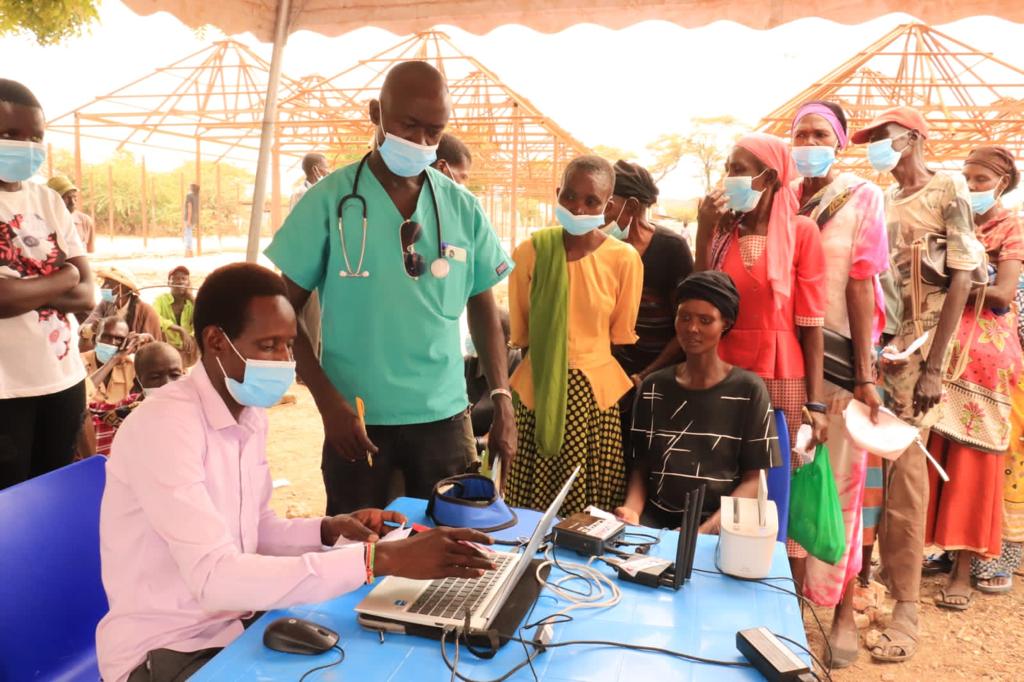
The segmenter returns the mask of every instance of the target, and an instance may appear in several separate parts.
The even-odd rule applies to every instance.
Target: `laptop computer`
[[[450,628],[466,631],[473,632],[483,632],[490,629],[502,608],[530,566],[579,472],[577,466],[548,508],[534,530],[524,550],[520,553],[496,552],[491,556],[498,567],[479,578],[449,578],[430,580],[415,580],[391,576],[385,578],[355,607],[360,625],[370,629],[394,632],[406,632],[404,625],[427,627],[439,631]],[[410,628],[408,632],[415,634],[421,628]]]

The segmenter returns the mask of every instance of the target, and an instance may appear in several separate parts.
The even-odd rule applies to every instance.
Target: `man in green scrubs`
[[[464,311],[496,405],[489,446],[507,468],[516,450],[516,432],[510,394],[504,338],[492,290],[513,268],[477,199],[429,166],[452,109],[441,72],[424,62],[405,62],[390,69],[378,100],[371,100],[368,113],[376,128],[374,149],[361,162],[339,169],[310,188],[289,215],[266,252],[285,277],[292,305],[299,311],[315,288],[322,306],[322,348],[318,358],[301,329],[294,348],[298,372],[311,391],[323,419],[325,434],[322,465],[330,515],[388,503],[396,491],[391,482],[399,472],[404,476],[406,495],[427,498],[439,479],[464,472],[476,462],[463,369],[458,319]],[[357,397],[365,403],[365,427],[356,411]]]

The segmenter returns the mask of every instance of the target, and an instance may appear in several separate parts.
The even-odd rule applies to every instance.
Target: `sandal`
[[[870,653],[875,660],[886,662],[904,662],[913,657],[918,648],[918,636],[898,629],[895,624],[891,624],[881,635],[879,641],[871,648]],[[899,650],[900,654],[890,653],[894,650]]]
[[[974,583],[974,587],[979,591],[988,594],[1004,594],[1012,591],[1013,587],[1013,577],[1007,571],[998,571],[989,578],[983,579],[975,578]],[[1005,585],[993,585],[989,584],[991,580],[1004,579],[1007,581]]]
[[[953,610],[966,611],[969,607],[973,599],[975,592],[968,590],[967,594],[961,594],[949,592],[944,588],[939,590],[939,596],[935,601],[936,606]],[[955,599],[958,600],[966,600],[964,601],[951,601]]]
[[[945,573],[951,573],[953,566],[953,559],[947,551],[941,553],[929,555],[923,562],[922,567],[922,575],[929,576]]]

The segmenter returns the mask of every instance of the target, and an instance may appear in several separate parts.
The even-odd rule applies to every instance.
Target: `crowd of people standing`
[[[571,160],[561,174],[554,213],[559,225],[535,231],[508,256],[468,184],[473,150],[444,131],[451,111],[444,75],[421,61],[394,66],[369,110],[374,145],[360,161],[331,172],[325,157],[312,153],[303,161],[304,183],[266,253],[281,275],[251,264],[223,267],[193,296],[188,267],[178,266],[168,276],[170,291],[148,306],[131,274],[115,267],[91,271],[86,254],[90,223],[75,217],[77,189],[64,177],[45,186],[27,182],[42,164],[43,110],[27,87],[0,79],[0,270],[0,489],[53,469],[81,454],[111,453],[110,479],[102,518],[104,578],[112,609],[99,628],[100,662],[109,680],[151,680],[140,671],[156,650],[182,655],[185,666],[201,666],[206,652],[237,637],[243,613],[336,594],[371,579],[382,508],[398,495],[427,498],[439,479],[477,469],[484,448],[511,506],[546,508],[574,468],[581,470],[560,512],[600,506],[632,524],[675,528],[686,493],[707,485],[700,531],[717,533],[722,495],[755,496],[760,471],[788,462],[795,471],[807,458],[794,445],[806,424],[812,445],[826,444],[841,509],[847,549],[838,561],[823,561],[789,538],[787,549],[797,587],[813,602],[836,609],[829,640],[832,668],[852,665],[860,650],[852,599],[857,579],[868,574],[876,534],[883,580],[896,603],[892,621],[869,651],[877,661],[905,661],[917,652],[921,572],[950,572],[936,604],[956,611],[970,607],[974,589],[995,594],[1010,590],[1024,540],[1024,408],[1019,285],[1024,244],[1018,220],[999,200],[1018,185],[1017,161],[1001,146],[972,149],[960,173],[937,172],[924,161],[930,123],[914,108],[894,107],[854,132],[838,102],[808,101],[793,118],[790,140],[755,132],[741,136],[727,155],[723,182],[699,203],[696,247],[650,218],[660,192],[650,173],[635,163],[586,155]],[[262,411],[279,401],[297,374],[311,392],[324,425],[322,465],[328,516],[301,524],[271,518]],[[853,444],[842,416],[855,399],[877,420],[882,408],[920,429],[921,440],[950,474],[946,482],[930,471],[921,446],[882,461]],[[450,548],[459,537],[425,534],[415,543],[390,547],[376,573],[415,576],[478,574],[488,566]],[[130,583],[153,570],[168,578],[159,599],[177,599],[187,617],[163,623]],[[290,559],[348,536],[361,548],[327,562],[340,572],[329,580]],[[867,158],[888,187],[839,168],[849,145],[867,145]],[[475,351],[468,372],[458,326],[465,315]],[[486,423],[478,424],[466,393],[475,381],[474,401],[487,399]],[[191,198],[183,213],[188,249],[198,210]],[[123,539],[125,532],[151,549],[147,565]],[[493,288],[508,278],[509,310],[500,310]],[[277,588],[271,595],[245,589],[262,575]],[[236,452],[236,460],[210,462],[205,454]],[[918,351],[901,360],[897,354],[927,335]],[[172,434],[162,425],[171,413],[180,428]],[[946,552],[925,559],[926,544]]]

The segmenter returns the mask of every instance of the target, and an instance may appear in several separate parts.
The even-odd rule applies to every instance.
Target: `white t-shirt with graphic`
[[[74,317],[45,306],[39,309],[10,318],[0,318],[0,399],[48,395],[68,389],[85,378],[85,369],[77,349],[77,323]],[[17,192],[0,191],[0,278],[24,278],[53,275],[67,259],[84,256],[85,250],[73,225],[72,217],[57,193],[43,185],[25,182]]]

